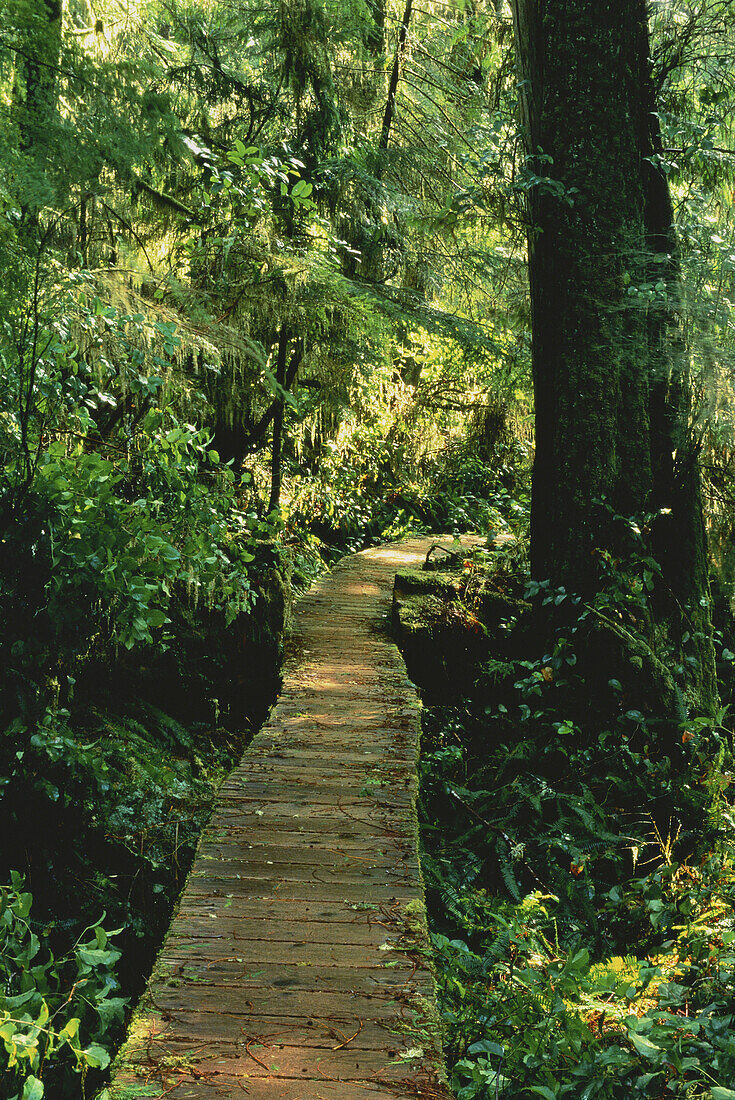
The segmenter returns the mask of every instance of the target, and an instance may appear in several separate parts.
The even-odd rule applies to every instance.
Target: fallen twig
[[[258,1064],[267,1071],[270,1076],[272,1070],[260,1059],[250,1050],[250,1043],[257,1040],[251,1039],[246,1042],[245,1047],[246,1053]]]
[[[343,1042],[336,1046],[332,1048],[333,1052],[339,1050],[347,1046],[351,1042],[359,1035],[362,1030],[364,1025],[362,1020],[359,1021],[359,1026],[355,1033]]]

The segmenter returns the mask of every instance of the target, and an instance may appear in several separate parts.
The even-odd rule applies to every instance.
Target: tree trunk
[[[47,125],[55,110],[56,83],[61,47],[61,36],[63,17],[63,0],[35,0],[35,17],[22,36],[22,49],[18,54],[14,94],[19,130],[19,146],[22,152],[33,154],[39,146],[44,146]]]
[[[283,399],[278,395],[247,435],[243,447],[243,453],[256,450],[260,442],[265,436],[267,429],[274,420],[278,412],[279,406],[283,407]],[[286,391],[290,391],[295,379],[304,354],[304,341],[302,336],[293,352],[287,369],[284,376],[283,387]]]
[[[401,63],[406,46],[412,12],[412,0],[407,0],[399,32],[399,36],[390,79],[388,92],[378,147],[382,150],[387,149],[395,110],[395,104],[399,80]]]
[[[689,443],[686,360],[677,319],[679,284],[673,216],[665,178],[651,160],[656,150],[645,0],[512,0],[522,95],[521,114],[527,145],[528,228],[536,430],[531,523],[532,575],[590,596],[598,584],[598,551],[618,551],[615,517],[668,510],[654,526],[668,597],[656,605],[676,651],[687,620],[703,634],[698,673],[691,678],[698,705],[710,710],[715,699],[712,649],[702,605],[708,594],[705,545],[696,463]],[[684,568],[675,558],[683,543],[686,547]]]
[[[275,379],[280,389],[276,396],[273,423],[271,465],[271,487],[268,511],[272,512],[279,507],[282,481],[282,445],[284,400],[281,390],[285,389],[287,353],[289,341],[289,334],[284,324],[280,332],[278,348]]]

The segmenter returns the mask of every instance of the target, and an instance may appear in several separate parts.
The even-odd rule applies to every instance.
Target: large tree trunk
[[[19,145],[22,152],[34,154],[38,146],[44,146],[48,123],[56,108],[56,83],[60,56],[63,13],[63,0],[36,0],[29,13],[29,23],[22,33],[21,40],[22,49],[18,52],[14,94],[14,105],[18,121],[19,133]]]
[[[666,511],[668,517],[657,524],[656,545],[664,570],[663,597],[656,608],[677,651],[687,622],[705,637],[691,686],[699,704],[710,710],[716,696],[711,644],[707,638],[705,542],[696,465],[689,442],[686,361],[678,324],[679,279],[672,212],[665,178],[652,162],[657,136],[649,68],[648,27],[644,0],[513,0],[524,127],[528,149],[529,243],[536,433],[531,530],[532,573],[569,589],[591,595],[598,581],[598,550],[617,551],[614,515]],[[659,282],[659,292],[640,289]],[[682,549],[684,565],[675,556]]]

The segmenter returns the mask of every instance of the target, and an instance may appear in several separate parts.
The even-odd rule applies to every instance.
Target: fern
[[[500,868],[503,880],[510,895],[516,902],[521,902],[521,893],[513,871],[512,864],[502,860]]]
[[[505,928],[497,937],[490,946],[486,948],[485,955],[486,960],[492,963],[496,963],[508,957],[510,946],[510,932]]]

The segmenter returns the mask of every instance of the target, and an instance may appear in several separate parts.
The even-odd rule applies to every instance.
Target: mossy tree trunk
[[[272,437],[271,462],[271,484],[268,511],[272,512],[279,507],[282,482],[284,395],[286,380],[286,369],[288,348],[290,337],[286,325],[282,324],[279,336],[276,365],[275,381],[278,388],[275,396]]]
[[[48,125],[56,109],[56,88],[61,49],[61,40],[64,4],[63,0],[33,0],[25,6],[19,49],[17,53],[14,94],[14,104],[19,130],[19,148],[24,153],[38,157],[38,149],[45,149]]]
[[[696,461],[689,434],[687,358],[678,321],[680,290],[673,216],[666,179],[655,162],[659,139],[650,69],[646,0],[513,0],[523,123],[528,147],[527,172],[536,436],[531,527],[532,574],[589,596],[597,587],[598,549],[617,550],[613,514],[658,513],[653,539],[665,573],[656,605],[659,624],[677,654],[685,631],[697,637],[698,669],[689,673],[691,701],[709,711],[716,703],[714,666],[707,608],[707,556]]]

